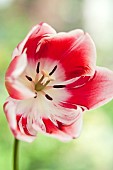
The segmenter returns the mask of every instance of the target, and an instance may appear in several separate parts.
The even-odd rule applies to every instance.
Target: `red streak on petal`
[[[19,115],[16,115],[17,126],[17,130],[19,130],[20,132],[19,123],[20,119],[22,115],[21,114],[17,114]]]
[[[77,109],[77,106],[74,104],[69,103],[65,103],[61,102],[60,105],[66,108],[75,109]]]
[[[22,126],[24,131],[26,135],[28,135],[32,136],[29,132],[27,128],[27,118],[26,117],[22,117]]]
[[[46,132],[48,133],[52,133],[56,131],[57,131],[57,127],[48,119],[43,118],[43,121],[46,127]]]
[[[6,73],[6,77],[10,76],[12,74],[16,67],[19,59],[19,56],[15,56],[15,57],[11,62]]]

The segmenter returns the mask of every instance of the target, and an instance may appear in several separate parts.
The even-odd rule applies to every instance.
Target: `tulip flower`
[[[32,142],[36,137],[40,133],[55,137],[63,141],[68,141],[72,139],[77,138],[80,134],[82,126],[82,122],[84,111],[97,108],[97,107],[101,106],[109,101],[113,98],[113,72],[106,68],[96,66],[96,51],[94,43],[89,34],[79,29],[64,33],[66,32],[57,33],[52,27],[45,23],[41,23],[41,24],[34,26],[25,38],[15,49],[12,55],[12,60],[7,70],[5,77],[5,83],[9,96],[4,105],[4,111],[11,130],[15,138],[23,141]]]

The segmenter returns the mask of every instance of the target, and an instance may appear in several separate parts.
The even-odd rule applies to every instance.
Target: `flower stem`
[[[14,146],[13,159],[13,170],[18,170],[18,153],[19,141],[15,138],[14,142]]]

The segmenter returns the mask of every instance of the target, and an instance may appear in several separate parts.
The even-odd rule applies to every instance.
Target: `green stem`
[[[13,159],[13,170],[18,170],[18,153],[19,141],[15,138],[14,142],[14,146]]]

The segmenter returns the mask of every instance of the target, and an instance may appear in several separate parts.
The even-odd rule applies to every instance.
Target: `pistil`
[[[45,76],[43,75],[40,80],[36,83],[35,88],[36,91],[40,91],[44,89],[50,82],[50,80],[47,80],[45,84],[42,83],[43,79],[44,81]]]

